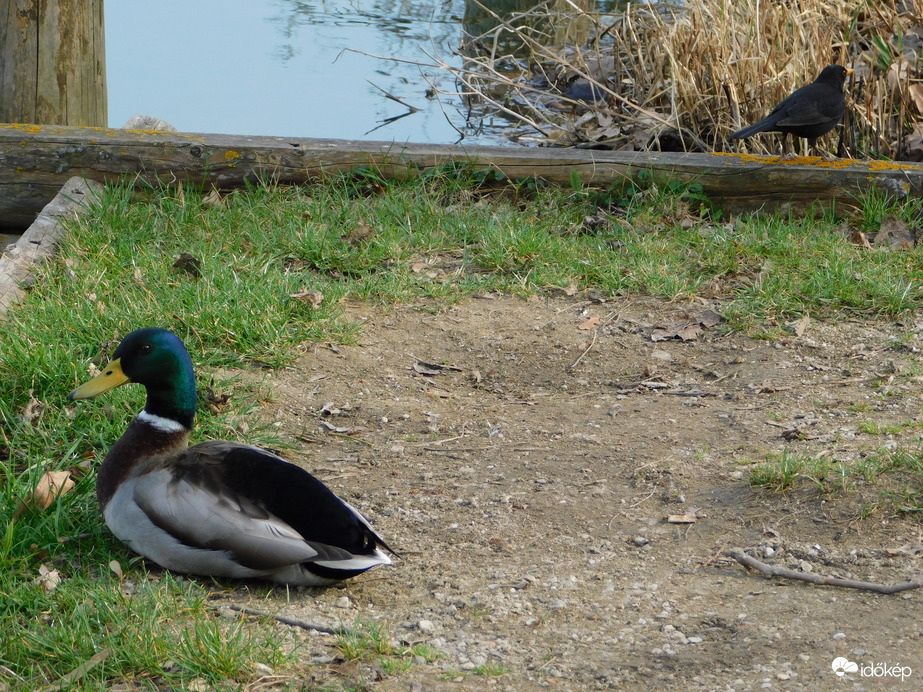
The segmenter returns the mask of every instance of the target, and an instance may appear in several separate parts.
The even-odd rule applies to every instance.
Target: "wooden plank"
[[[42,2],[31,0],[0,0],[0,121],[7,122],[13,121],[58,124],[102,126],[107,125],[107,101],[104,35],[104,0],[57,0]]]
[[[0,124],[0,226],[21,223],[40,201],[50,199],[71,174],[103,182],[113,182],[126,175],[139,184],[188,182],[225,189],[262,179],[286,183],[301,183],[321,176],[370,166],[386,177],[406,178],[454,162],[468,162],[477,169],[500,171],[510,178],[535,177],[567,186],[576,175],[583,185],[606,186],[637,179],[643,170],[655,182],[698,182],[708,196],[730,212],[771,206],[800,212],[817,203],[853,207],[856,195],[873,188],[896,197],[923,194],[923,165],[847,160],[825,162],[814,156],[783,162],[779,158],[732,154],[693,154],[422,144],[164,132],[160,131]]]
[[[10,306],[21,299],[25,289],[31,281],[35,266],[52,256],[63,233],[62,219],[75,215],[89,204],[93,196],[102,192],[102,184],[73,176],[60,190],[21,237],[0,256],[0,316],[6,313]]]

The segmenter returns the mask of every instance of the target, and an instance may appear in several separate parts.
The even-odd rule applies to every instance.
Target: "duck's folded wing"
[[[377,545],[391,550],[360,513],[337,496],[319,480],[303,469],[267,451],[248,445],[225,441],[209,441],[189,448],[178,462],[187,466],[189,474],[204,474],[202,483],[208,483],[208,476],[219,478],[229,491],[248,498],[295,530],[318,551],[330,551],[330,556],[324,559],[348,559],[354,555],[373,554]],[[333,557],[336,551],[341,551],[343,557]]]
[[[136,479],[133,496],[135,502],[154,524],[187,546],[230,552],[237,562],[253,569],[266,570],[318,559],[330,559],[335,556],[322,555],[284,521],[231,490],[212,474],[184,473],[184,467],[168,467],[149,471]]]

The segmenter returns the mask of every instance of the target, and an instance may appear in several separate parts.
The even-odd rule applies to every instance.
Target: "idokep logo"
[[[859,673],[861,677],[872,677],[876,678],[889,677],[899,678],[903,681],[912,675],[912,670],[910,667],[897,665],[893,666],[883,663],[874,663],[860,666],[856,663],[850,661],[844,657],[836,657],[832,663],[832,668],[836,675],[841,677],[848,673]]]
[[[836,657],[832,663],[832,670],[840,677],[844,676],[847,673],[856,673],[859,669],[857,664],[848,660],[844,657]]]

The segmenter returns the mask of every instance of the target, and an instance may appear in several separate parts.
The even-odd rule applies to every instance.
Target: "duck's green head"
[[[151,414],[176,421],[191,430],[196,406],[196,388],[192,362],[181,340],[170,331],[158,328],[145,328],[134,331],[124,338],[115,351],[112,361],[105,366],[100,375],[71,392],[68,398],[72,400],[91,398],[129,382],[141,384],[147,389],[147,400],[144,410]]]

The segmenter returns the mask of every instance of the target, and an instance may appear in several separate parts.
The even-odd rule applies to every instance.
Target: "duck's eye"
[[[143,355],[146,354],[150,353],[152,350],[152,346],[149,344],[144,344],[139,347],[139,353]]]

